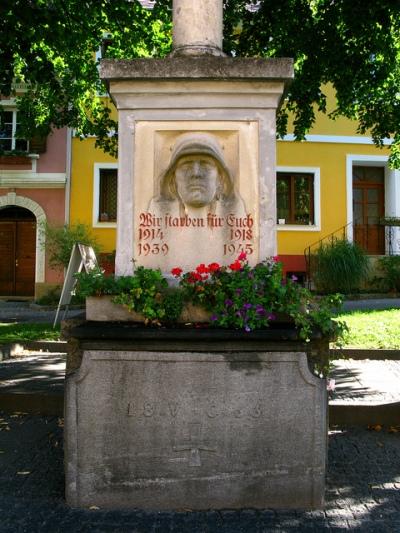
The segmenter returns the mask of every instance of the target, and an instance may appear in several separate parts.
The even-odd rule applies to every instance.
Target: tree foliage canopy
[[[293,57],[295,62],[295,79],[289,89],[285,103],[278,116],[278,134],[286,134],[289,111],[294,117],[294,133],[300,140],[314,124],[316,110],[326,112],[325,84],[331,83],[336,93],[336,109],[330,112],[332,119],[340,115],[358,120],[360,133],[369,132],[379,146],[387,136],[393,138],[392,163],[400,167],[400,0],[253,0],[224,0],[224,50],[230,56]],[[49,133],[51,127],[72,126],[81,136],[96,135],[98,145],[114,154],[116,149],[116,137],[109,134],[118,128],[111,116],[110,104],[101,95],[105,92],[98,75],[96,54],[106,34],[106,57],[123,58],[165,56],[171,49],[171,0],[157,0],[153,10],[144,9],[138,0],[3,0],[0,4],[0,93],[6,96],[12,94],[13,80],[28,83],[28,90],[17,100],[22,113],[21,136],[35,130],[43,134]],[[248,10],[249,4],[258,4],[258,10]]]

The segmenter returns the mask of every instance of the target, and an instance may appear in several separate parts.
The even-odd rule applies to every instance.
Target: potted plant
[[[305,288],[298,284],[295,277],[285,280],[282,275],[282,264],[275,258],[268,259],[254,266],[249,265],[246,254],[242,253],[232,264],[224,266],[215,263],[198,265],[195,270],[184,273],[180,267],[172,268],[172,274],[179,284],[172,288],[159,269],[137,267],[133,276],[105,276],[101,269],[95,269],[90,272],[76,274],[77,282],[76,292],[87,299],[87,319],[95,319],[106,320],[121,320],[142,321],[147,324],[173,326],[179,323],[189,323],[207,322],[212,327],[240,329],[247,333],[273,326],[280,321],[291,322],[298,331],[299,338],[305,341],[309,340],[314,328],[318,328],[325,336],[340,336],[345,328],[344,324],[332,321],[332,316],[342,303],[339,294],[316,298]],[[106,311],[110,306],[117,310],[116,303],[120,309],[109,316]]]

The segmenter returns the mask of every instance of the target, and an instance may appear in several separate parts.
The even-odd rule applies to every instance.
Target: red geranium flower
[[[229,264],[229,268],[233,271],[237,271],[241,269],[242,267],[242,266],[239,260],[236,260],[235,262],[230,265]]]
[[[195,272],[190,272],[187,279],[188,283],[195,283],[196,281],[200,281],[202,280],[202,276],[199,273]]]
[[[201,264],[197,266],[196,271],[197,273],[202,274],[207,274],[209,271],[208,267],[204,264]]]
[[[219,264],[215,262],[208,265],[209,272],[216,272],[221,268]]]
[[[238,261],[246,260],[247,258],[247,254],[245,252],[241,252],[239,256],[238,257]]]
[[[181,274],[183,270],[181,268],[177,267],[176,267],[171,270],[171,274],[176,277],[179,277]]]

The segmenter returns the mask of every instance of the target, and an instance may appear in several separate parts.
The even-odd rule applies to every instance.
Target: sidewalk
[[[366,426],[377,424],[392,426],[400,425],[400,358],[396,360],[347,360],[341,359],[334,362],[330,377],[336,381],[335,391],[330,393],[329,412],[330,426]],[[10,358],[0,363],[0,409],[11,412],[16,410],[31,413],[63,416],[64,377],[65,373],[65,353],[30,352],[28,355]]]
[[[336,382],[336,390],[330,394],[330,404],[329,417],[331,426],[337,425],[346,426],[359,425],[364,427],[375,424],[400,425],[400,353],[393,352],[385,354],[386,360],[376,360],[358,359],[342,359],[335,361],[331,376]],[[16,357],[0,362],[0,409],[14,409],[47,415],[63,415],[63,384],[65,368],[65,345],[60,343],[60,353],[55,352],[58,346],[51,342],[51,355],[41,351],[30,352],[30,357],[20,358]],[[37,322],[35,321],[52,322],[55,316],[55,309],[45,309],[27,302],[8,302],[0,301],[0,321]],[[344,304],[348,309],[385,308],[400,308],[400,298],[349,300]],[[79,316],[85,312],[81,309],[75,309],[68,312],[68,317]],[[360,357],[372,357],[366,353]]]
[[[47,323],[53,324],[56,315],[57,307],[52,307],[40,306],[31,302],[17,301],[8,301],[0,300],[0,322],[4,322]],[[84,314],[84,310],[80,308],[72,308],[67,311],[66,318],[72,318]],[[62,309],[59,314],[58,322],[59,321],[64,318],[65,309]]]

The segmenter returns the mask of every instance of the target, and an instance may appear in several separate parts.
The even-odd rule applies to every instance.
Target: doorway
[[[369,255],[385,255],[385,228],[380,224],[380,220],[384,215],[384,167],[374,166],[353,166],[353,208],[354,240]]]
[[[36,218],[34,214],[27,209],[13,206],[0,209],[0,296],[25,296],[30,297],[34,295],[35,285],[36,241]]]

